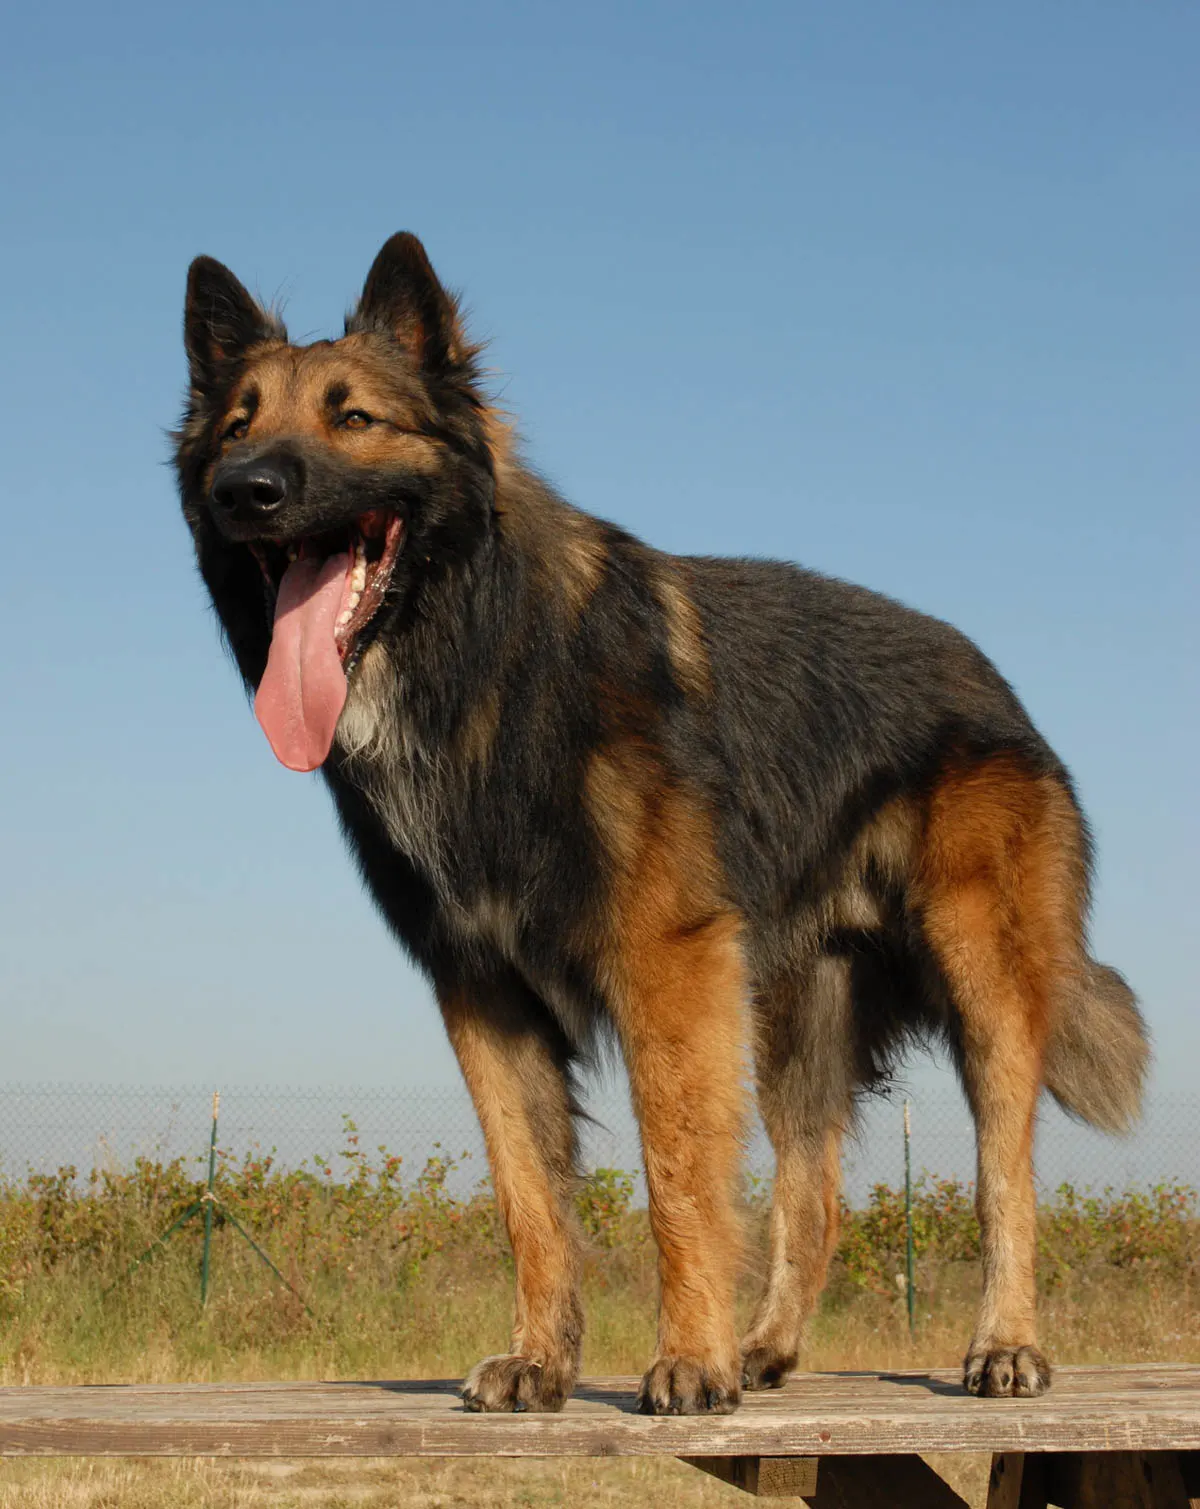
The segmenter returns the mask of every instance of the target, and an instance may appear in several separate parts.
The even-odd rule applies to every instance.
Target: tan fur
[[[587,784],[593,821],[608,850],[613,871],[611,932],[606,947],[610,991],[643,1141],[651,1220],[659,1248],[660,1287],[659,1357],[670,1367],[683,1358],[737,1394],[737,1348],[732,1319],[733,1291],[741,1254],[741,1232],[733,1195],[744,1117],[742,1066],[747,988],[740,919],[719,901],[710,822],[697,801],[684,792],[663,789],[647,756],[633,746],[594,757]]]
[[[501,528],[519,543],[540,577],[539,586],[550,598],[561,600],[570,619],[577,618],[598,586],[608,555],[598,520],[567,506],[545,492],[510,485],[517,467],[516,439],[504,415],[493,409],[485,413],[485,429],[492,452],[496,483],[495,509]]]
[[[565,526],[559,544],[561,548],[560,566],[562,571],[561,586],[570,607],[576,615],[580,613],[598,586],[607,557],[604,543],[592,521],[579,514],[573,514],[563,521]]]
[[[577,1225],[571,1202],[572,1127],[570,1105],[563,1077],[535,1032],[515,1030],[492,989],[475,994],[459,990],[438,993],[444,1021],[482,1126],[498,1206],[506,1225],[516,1267],[516,1308],[510,1355],[524,1359],[561,1381],[563,1393],[569,1389],[578,1370],[582,1320],[578,1296],[579,1248]]]
[[[875,890],[868,882],[869,874],[893,887],[905,887],[911,876],[920,834],[922,815],[918,805],[912,798],[893,798],[864,828],[852,848],[846,863],[841,884],[830,892],[820,920],[823,929],[846,928],[877,929],[883,920]]]
[[[1031,777],[1014,757],[949,769],[931,795],[916,894],[926,935],[946,979],[961,1026],[966,1083],[975,1114],[978,1137],[978,1197],[985,1289],[970,1354],[1035,1344],[1035,1196],[1032,1165],[1034,1122],[1045,1045],[1056,1002],[1070,977],[1081,967],[1080,898],[1083,871],[1077,818],[1062,787],[1049,777]]]
[[[432,472],[440,463],[442,442],[417,432],[421,418],[390,380],[388,365],[375,354],[367,337],[352,335],[336,342],[320,342],[310,347],[296,347],[274,342],[263,344],[248,356],[238,383],[231,392],[219,428],[220,433],[241,416],[250,418],[247,438],[257,443],[289,436],[315,438],[363,467],[398,465],[414,470]],[[383,422],[360,430],[336,425],[326,397],[336,384],[348,390],[339,407],[343,411],[361,409]],[[212,459],[214,467],[224,455],[224,448]]]
[[[907,889],[917,860],[924,816],[920,803],[910,797],[899,797],[886,804],[863,829],[844,860],[839,880],[813,905],[798,910],[793,918],[790,951],[756,958],[757,973],[768,979],[790,968],[792,957],[807,957],[831,931],[842,928],[876,931],[886,925],[876,887],[869,883],[872,876],[898,890]]]
[[[916,800],[906,796],[895,798],[883,806],[863,830],[852,851],[852,864],[861,871],[869,864],[876,868],[880,877],[892,885],[906,884],[909,877],[920,834],[923,814]]]
[[[493,466],[497,478],[500,483],[516,461],[516,436],[511,416],[496,405],[489,405],[484,409],[482,417],[486,442],[491,453]]]
[[[822,1289],[840,1232],[841,1148],[843,1127],[833,1125],[812,1139],[779,1138],[769,1234],[769,1267],[766,1287],[741,1348],[746,1357],[759,1350],[769,1358],[776,1372],[771,1381],[780,1381],[797,1360],[803,1329]]]
[[[700,615],[675,567],[662,564],[653,583],[656,596],[664,613],[670,658],[680,690],[706,698],[711,692],[710,666],[704,643]]]
[[[458,736],[458,747],[468,766],[483,767],[487,764],[495,738],[499,730],[501,713],[501,701],[499,689],[494,690],[469,711]]]

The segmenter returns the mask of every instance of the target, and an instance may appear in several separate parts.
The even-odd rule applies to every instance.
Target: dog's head
[[[209,257],[197,258],[189,273],[184,321],[191,387],[175,453],[184,512],[194,537],[202,571],[244,676],[258,691],[257,712],[279,757],[294,768],[312,768],[327,755],[350,675],[373,637],[400,615],[419,587],[474,556],[489,536],[494,490],[489,414],[478,387],[476,353],[463,336],[454,302],[439,282],[418,239],[402,232],[381,249],[341,340],[292,345],[280,320],[257,304],[229,270]]]

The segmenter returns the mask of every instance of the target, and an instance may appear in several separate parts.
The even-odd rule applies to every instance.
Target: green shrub
[[[894,1294],[897,1290],[896,1275],[904,1272],[906,1249],[905,1191],[880,1183],[873,1187],[866,1207],[858,1211],[843,1204],[841,1237],[837,1255],[851,1284],[880,1293]],[[913,1243],[917,1260],[932,1255],[943,1261],[973,1260],[978,1257],[979,1235],[970,1189],[953,1180],[936,1179],[924,1173],[913,1185]]]
[[[307,1285],[364,1284],[394,1290],[412,1283],[436,1253],[451,1253],[468,1265],[506,1266],[511,1259],[487,1179],[463,1195],[453,1193],[466,1153],[456,1160],[436,1145],[423,1166],[409,1178],[401,1158],[384,1148],[364,1150],[355,1121],[345,1117],[343,1146],[331,1157],[315,1157],[298,1168],[280,1168],[274,1152],[218,1153],[215,1186],[219,1199],[301,1290]],[[108,1286],[204,1193],[208,1157],[191,1160],[138,1158],[127,1170],[98,1169],[82,1180],[74,1166],[0,1181],[0,1306],[19,1306],[31,1276],[66,1269]],[[1195,1190],[1179,1184],[1100,1194],[1063,1184],[1038,1213],[1042,1283],[1061,1283],[1072,1273],[1103,1268],[1180,1275],[1200,1266],[1200,1223]],[[853,1288],[898,1298],[905,1265],[904,1191],[878,1183],[862,1209],[845,1208],[837,1257],[843,1280]],[[922,1174],[913,1188],[913,1238],[920,1276],[940,1265],[977,1260],[979,1236],[971,1186]],[[598,1168],[581,1181],[575,1200],[581,1225],[600,1266],[640,1249],[648,1238],[645,1213],[633,1209],[635,1178],[620,1169]],[[756,1181],[748,1198],[753,1211],[762,1214],[769,1190]]]
[[[621,1170],[601,1167],[594,1170],[582,1181],[576,1197],[577,1210],[586,1235],[596,1246],[606,1249],[614,1248],[629,1231],[629,1220],[634,1190],[634,1177]]]

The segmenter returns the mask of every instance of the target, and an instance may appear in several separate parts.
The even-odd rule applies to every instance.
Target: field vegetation
[[[140,1159],[129,1169],[74,1170],[0,1180],[0,1381],[11,1384],[460,1375],[478,1357],[505,1345],[511,1286],[511,1262],[486,1181],[464,1194],[463,1168],[439,1149],[414,1173],[385,1149],[364,1149],[351,1121],[339,1153],[286,1169],[264,1153],[219,1156],[215,1192],[278,1266],[292,1288],[281,1285],[218,1215],[209,1304],[199,1305],[200,1222],[193,1222],[131,1271],[131,1265],[203,1192],[204,1168],[182,1160]],[[463,1463],[8,1463],[0,1464],[0,1507],[237,1506],[531,1505],[732,1504],[736,1493],[671,1462]],[[1042,1331],[1047,1350],[1059,1362],[1200,1360],[1200,1222],[1194,1190],[1168,1183],[1149,1190],[1091,1192],[1063,1185],[1040,1210]],[[848,1210],[831,1280],[813,1325],[806,1365],[815,1369],[955,1365],[967,1336],[977,1284],[978,1235],[969,1187],[925,1176],[914,1189],[917,1332],[910,1338],[904,1301],[904,1192],[877,1185],[864,1209]],[[636,1373],[650,1356],[654,1322],[654,1249],[631,1174],[601,1168],[579,1190],[579,1211],[588,1238],[586,1370],[595,1373]],[[962,1457],[937,1464],[972,1499],[979,1497],[984,1464]],[[752,1251],[760,1253],[767,1190],[757,1185],[746,1192]],[[751,1304],[761,1259],[747,1264],[744,1304]]]

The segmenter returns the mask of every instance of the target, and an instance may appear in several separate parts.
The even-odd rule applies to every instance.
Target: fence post
[[[906,1258],[906,1296],[909,1333],[911,1338],[915,1329],[915,1262],[912,1208],[910,1103],[906,1098],[903,1111],[905,1180]]]
[[[210,1256],[213,1221],[215,1166],[219,1104],[219,1091],[214,1091],[212,1103],[212,1117],[207,1186],[206,1194],[203,1198],[204,1212],[204,1230],[201,1273],[201,1302],[203,1307],[207,1305],[210,1271]]]

